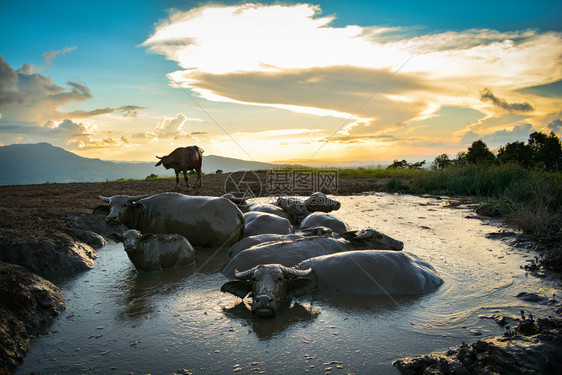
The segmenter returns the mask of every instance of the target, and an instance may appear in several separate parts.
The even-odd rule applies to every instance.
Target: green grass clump
[[[500,197],[508,186],[512,183],[528,176],[530,172],[516,165],[510,164],[497,166],[475,165],[455,166],[440,170],[428,171],[425,173],[414,176],[412,181],[410,181],[413,191],[419,193],[472,196],[485,197]]]

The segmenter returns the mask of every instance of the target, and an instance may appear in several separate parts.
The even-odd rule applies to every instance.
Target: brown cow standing
[[[186,183],[186,191],[189,191],[190,187],[188,181],[187,172],[191,170],[195,170],[197,174],[197,179],[194,185],[196,188],[202,186],[201,172],[202,158],[203,150],[197,146],[190,146],[182,148],[178,148],[168,155],[163,157],[155,156],[160,160],[155,166],[163,165],[167,169],[173,168],[175,170],[176,178],[176,189],[179,190],[179,173],[182,172]]]

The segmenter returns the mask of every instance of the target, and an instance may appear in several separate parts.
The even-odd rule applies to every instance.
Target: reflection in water
[[[156,297],[160,298],[163,296],[173,294],[182,288],[182,284],[186,277],[192,276],[195,270],[195,265],[189,265],[184,267],[170,269],[166,269],[160,272],[138,272],[134,269],[130,269],[124,278],[118,283],[118,287],[125,292],[123,296],[124,300],[122,305],[127,307],[123,312],[126,316],[119,316],[120,319],[124,320],[141,318],[147,315],[155,313],[156,308],[152,300]]]
[[[224,308],[223,310],[227,316],[244,321],[248,324],[259,339],[264,340],[269,340],[297,324],[307,324],[312,322],[319,315],[320,311],[311,307],[306,307],[298,303],[281,305],[276,316],[272,318],[260,318],[251,313],[251,307],[243,301],[230,308]]]
[[[521,309],[535,316],[553,315],[551,307],[516,298],[520,292],[536,292],[549,298],[558,291],[556,281],[528,276],[520,268],[526,258],[533,259],[534,254],[525,254],[500,241],[486,238],[486,234],[497,232],[497,228],[467,218],[469,210],[443,208],[439,200],[397,195],[377,194],[371,196],[339,197],[343,207],[333,214],[349,223],[353,229],[372,227],[405,243],[405,249],[433,265],[445,282],[436,292],[414,298],[393,296],[394,302],[386,296],[372,297],[322,295],[316,294],[285,305],[273,319],[257,319],[239,298],[219,292],[226,279],[219,272],[227,260],[224,250],[196,249],[195,264],[186,267],[151,273],[136,273],[120,244],[111,244],[100,250],[93,270],[57,282],[67,300],[67,309],[54,321],[49,334],[34,339],[30,350],[18,373],[40,372],[44,374],[120,374],[134,373],[170,374],[186,368],[194,374],[223,373],[287,373],[322,372],[328,365],[345,373],[397,373],[391,363],[398,358],[445,349],[463,341],[471,342],[483,335],[501,335],[504,330],[491,319],[481,319],[497,315],[519,318]]]
[[[154,303],[155,297],[160,298],[167,295],[173,294],[184,287],[186,278],[197,274],[211,274],[218,273],[228,259],[225,254],[224,250],[215,251],[214,249],[198,247],[195,252],[194,262],[192,264],[182,267],[167,269],[157,272],[139,272],[133,268],[129,269],[125,277],[119,281],[118,288],[126,292],[123,303],[126,308],[118,317],[123,320],[141,318],[144,316],[156,313],[156,308]]]
[[[399,309],[403,309],[410,305],[415,305],[417,301],[424,298],[424,296],[394,296],[390,297],[385,295],[373,296],[357,296],[353,295],[349,296],[343,295],[319,294],[314,294],[314,302],[323,305],[327,305],[337,309],[346,314],[361,314],[365,313],[376,314],[387,314],[392,313]]]

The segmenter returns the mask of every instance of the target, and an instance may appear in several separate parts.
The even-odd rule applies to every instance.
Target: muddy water
[[[522,309],[537,316],[553,315],[551,307],[535,302],[526,302],[516,297],[521,292],[536,292],[545,297],[560,296],[554,281],[528,275],[519,267],[535,255],[512,248],[502,241],[487,238],[485,234],[499,231],[497,227],[472,218],[470,210],[445,208],[442,200],[398,195],[376,194],[371,196],[339,197],[343,207],[334,214],[356,228],[370,226],[403,241],[406,249],[432,264],[446,282],[435,293],[415,298],[313,296],[305,298],[281,310],[275,319],[253,319],[246,306],[235,297],[220,293],[219,288],[226,281],[218,271],[225,258],[210,251],[198,253],[197,265],[158,273],[143,274],[135,272],[120,244],[107,246],[100,250],[94,269],[72,279],[58,282],[67,300],[67,309],[53,324],[48,334],[35,339],[19,374],[34,371],[50,374],[110,373],[115,374],[165,374],[190,372],[194,374],[219,373],[330,373],[337,374],[396,373],[391,363],[399,358],[441,350],[464,341],[473,341],[484,335],[500,335],[505,330],[489,318],[496,314],[518,318]]]

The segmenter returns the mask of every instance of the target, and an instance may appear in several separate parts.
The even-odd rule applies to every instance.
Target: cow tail
[[[198,171],[196,171],[200,174],[201,173],[202,161],[203,161],[202,159],[204,151],[203,149],[197,146],[196,146],[198,150],[199,154]],[[199,177],[200,179],[200,176]]]

